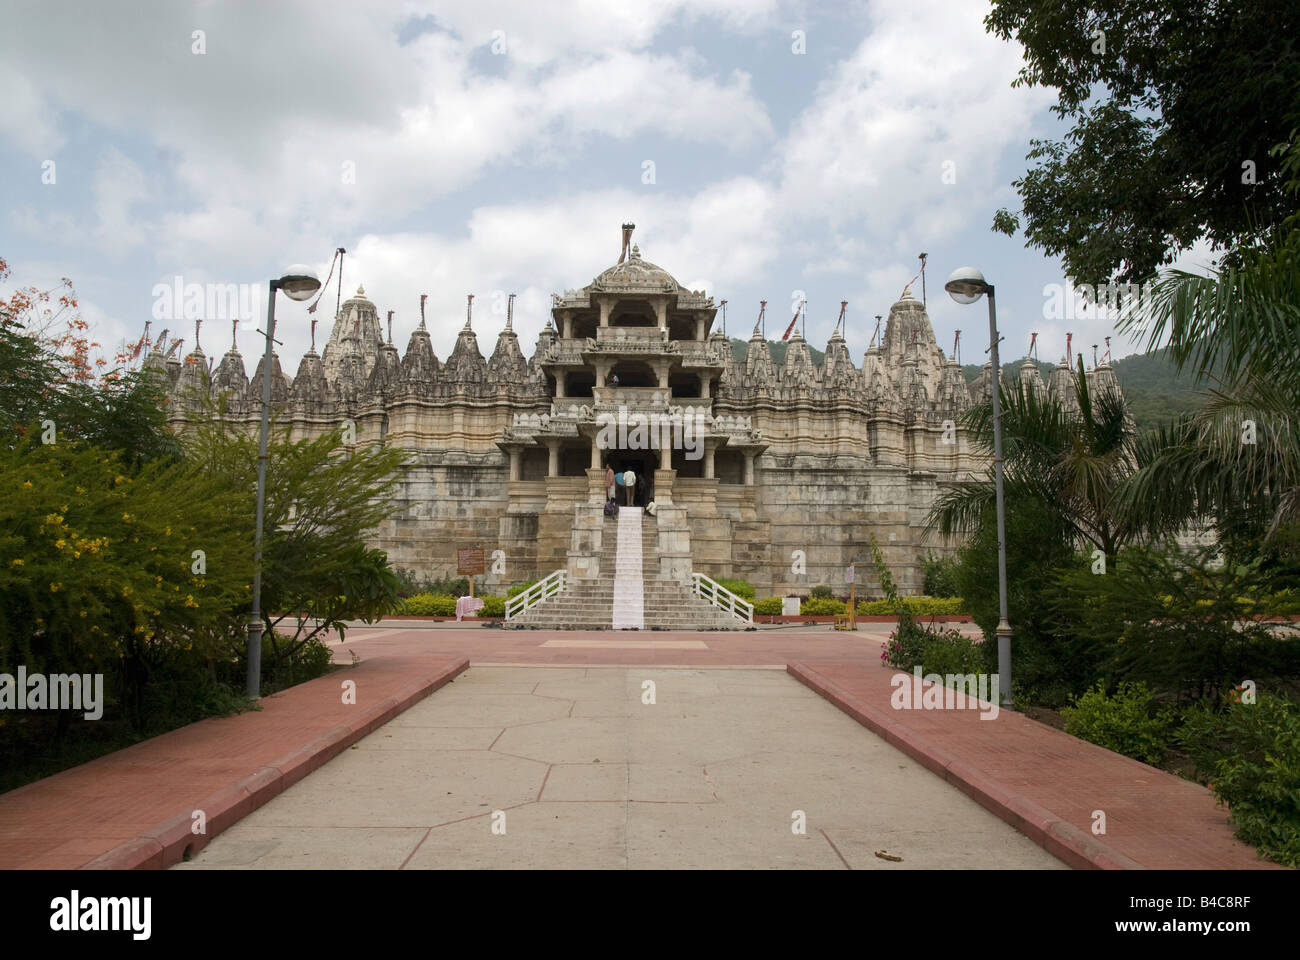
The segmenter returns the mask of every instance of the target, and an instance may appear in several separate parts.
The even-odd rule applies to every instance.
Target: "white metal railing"
[[[505,620],[510,621],[533,607],[558,594],[567,588],[567,574],[565,569],[559,569],[525,590],[508,599],[505,608]]]
[[[692,572],[691,577],[693,590],[698,597],[729,613],[743,622],[753,623],[753,604],[737,595],[702,573]]]

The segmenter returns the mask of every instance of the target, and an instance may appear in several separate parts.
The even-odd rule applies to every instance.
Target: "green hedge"
[[[507,591],[506,598],[512,598],[518,594],[523,592],[538,582],[535,578],[510,587]]]
[[[721,586],[742,598],[752,602],[755,596],[755,590],[752,584],[742,579],[719,578],[715,581]]]
[[[843,601],[830,597],[818,597],[805,600],[801,603],[800,614],[804,616],[833,616],[842,614],[846,612],[846,605]]]
[[[475,613],[475,617],[504,617],[506,597],[495,595],[484,595],[480,597],[484,602],[484,606]]]
[[[404,599],[400,611],[400,615],[417,616],[454,616],[457,598],[452,596],[429,594],[419,594]]]
[[[966,613],[964,600],[959,597],[945,598],[918,596],[901,598],[904,605],[909,612],[917,616],[960,615]],[[896,613],[888,599],[860,602],[857,607],[857,616],[890,616]]]
[[[767,597],[759,600],[754,603],[754,614],[766,616],[773,615],[779,615],[782,610],[782,598],[778,597]]]

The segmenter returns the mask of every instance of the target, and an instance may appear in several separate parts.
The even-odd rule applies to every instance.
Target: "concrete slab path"
[[[382,727],[215,839],[191,861],[177,868],[796,868],[857,869],[1065,867],[1060,861],[780,670],[521,667],[476,667]],[[901,863],[876,857],[877,849],[902,858]]]

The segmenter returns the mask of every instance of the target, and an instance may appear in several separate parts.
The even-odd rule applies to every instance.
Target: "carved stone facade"
[[[274,360],[271,401],[295,438],[317,436],[352,420],[357,444],[385,443],[409,452],[397,495],[401,508],[375,537],[394,564],[433,576],[454,574],[457,546],[476,545],[505,554],[505,573],[485,576],[485,592],[566,567],[573,577],[611,576],[600,569],[605,465],[643,477],[656,506],[660,577],[684,579],[692,572],[750,580],[760,595],[803,593],[821,583],[843,593],[848,563],[860,561],[859,593],[872,593],[869,538],[874,534],[904,591],[920,591],[919,555],[946,545],[921,539],[925,515],[943,488],[986,468],[956,422],[962,411],[989,394],[990,367],[968,388],[959,365],[940,350],[924,307],[907,292],[891,308],[880,339],[856,367],[837,328],[819,365],[797,330],[779,367],[756,327],[743,362],[734,361],[727,337],[713,328],[717,307],[710,296],[686,289],[634,247],[587,286],[558,296],[530,357],[525,357],[509,318],[485,360],[468,316],[449,358],[440,363],[423,324],[411,334],[404,355],[382,334],[378,310],[361,289],[343,304],[321,355],[308,351],[291,381]],[[154,353],[145,362],[167,372],[176,395],[170,413],[174,429],[185,428],[188,388],[226,393],[229,417],[255,430],[260,415],[261,361],[249,382],[241,355],[232,347],[214,370],[198,350],[181,361]],[[1020,374],[1031,387],[1072,400],[1073,372],[1063,362],[1045,382],[1027,357]],[[1103,364],[1087,375],[1100,389],[1119,389],[1110,366]]]

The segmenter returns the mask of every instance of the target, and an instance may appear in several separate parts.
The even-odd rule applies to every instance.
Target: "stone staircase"
[[[674,631],[743,630],[747,624],[695,596],[688,584],[659,579],[658,534],[656,519],[635,508],[621,508],[618,516],[605,518],[602,534],[601,577],[597,580],[571,579],[566,590],[506,623],[509,628],[594,630],[629,629]],[[635,537],[639,520],[639,543],[629,543],[629,537]],[[620,552],[620,521],[622,525],[623,548]],[[639,597],[635,580],[639,577]]]

